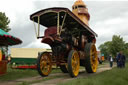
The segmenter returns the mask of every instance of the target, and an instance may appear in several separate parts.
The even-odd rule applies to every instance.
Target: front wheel
[[[37,70],[40,75],[44,77],[44,76],[48,76],[51,71],[52,67],[51,60],[51,56],[49,52],[44,52],[40,54],[37,59]]]
[[[92,73],[96,72],[98,64],[98,60],[97,53],[96,49],[95,44],[91,43],[87,43],[85,46],[85,51],[86,55],[85,60],[85,66],[86,70],[88,73]]]
[[[74,50],[72,50],[69,52],[68,59],[68,71],[71,77],[75,77],[78,76],[79,72],[80,64],[80,60],[78,52]]]

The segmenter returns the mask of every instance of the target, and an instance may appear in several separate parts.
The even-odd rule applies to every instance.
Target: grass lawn
[[[39,76],[39,75],[36,69],[31,70],[33,69],[12,69],[9,67],[8,66],[7,73],[7,74],[0,76],[0,82],[5,81],[9,81],[18,79],[30,77]],[[53,69],[51,73],[57,73],[62,71],[59,69],[54,69],[54,71]]]
[[[8,64],[7,74],[0,76],[0,82],[7,81],[15,80],[18,79],[30,77],[39,76],[39,75],[36,69],[31,70],[33,69],[11,69]],[[55,69],[57,68],[53,69],[51,73],[58,73],[63,72],[58,68],[59,69]],[[81,69],[86,69],[83,67],[81,67]],[[100,66],[104,65],[104,63],[101,65]],[[47,79],[47,78],[46,77],[46,79]]]
[[[118,68],[116,67],[111,70],[107,71],[97,74],[96,73],[93,77],[93,75],[88,77],[87,79],[87,77],[85,78],[74,79],[74,80],[64,83],[57,84],[60,85],[128,85],[128,63],[126,63],[126,67],[124,68]]]
[[[15,80],[21,78],[31,77],[34,76],[38,75],[37,71],[28,69],[23,69],[25,70],[21,69],[12,69],[8,67],[7,72],[5,75],[0,76],[0,82],[3,81],[8,81]]]

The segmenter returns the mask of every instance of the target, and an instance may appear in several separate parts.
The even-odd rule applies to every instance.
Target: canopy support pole
[[[35,30],[36,37],[36,39],[38,35],[37,34],[36,26],[33,18],[33,22]]]
[[[37,39],[40,35],[40,16],[38,16],[38,34]]]
[[[57,16],[58,14],[57,19],[57,35],[60,35],[59,28],[60,30],[59,25],[59,11],[58,13]]]
[[[62,25],[60,31],[60,35],[63,28],[64,23],[67,15],[67,13],[65,13],[63,21],[62,20]]]

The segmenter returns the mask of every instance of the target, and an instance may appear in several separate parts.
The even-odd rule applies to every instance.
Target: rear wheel
[[[75,77],[78,76],[79,72],[80,64],[80,60],[78,52],[74,50],[72,50],[69,52],[68,59],[68,71],[71,77]]]
[[[42,76],[48,76],[51,71],[52,68],[51,59],[50,53],[46,52],[41,53],[38,57],[37,62],[37,67],[38,73]]]
[[[86,70],[88,73],[92,73],[96,72],[98,64],[98,60],[97,53],[96,49],[95,44],[91,43],[87,43],[85,47],[85,51],[86,55],[85,60],[85,66]]]
[[[63,73],[68,73],[67,65],[60,65],[60,68]]]

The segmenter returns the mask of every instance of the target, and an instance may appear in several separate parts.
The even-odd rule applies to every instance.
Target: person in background
[[[117,53],[116,59],[117,67],[119,67],[118,62],[119,64],[118,57],[119,53]]]
[[[109,57],[110,67],[114,66],[113,65],[113,59],[111,54]]]
[[[125,67],[125,61],[126,59],[121,50],[117,57],[118,65],[117,67],[121,67],[119,68]]]
[[[117,67],[120,67],[121,69],[122,65],[121,59],[122,55],[122,51],[120,51],[117,57],[117,62],[118,60],[117,65]]]
[[[122,67],[125,67],[125,63],[126,59],[125,55],[122,55],[121,59],[122,57],[121,61],[122,59]]]
[[[104,62],[105,58],[104,60],[104,56],[101,57],[102,62]]]

